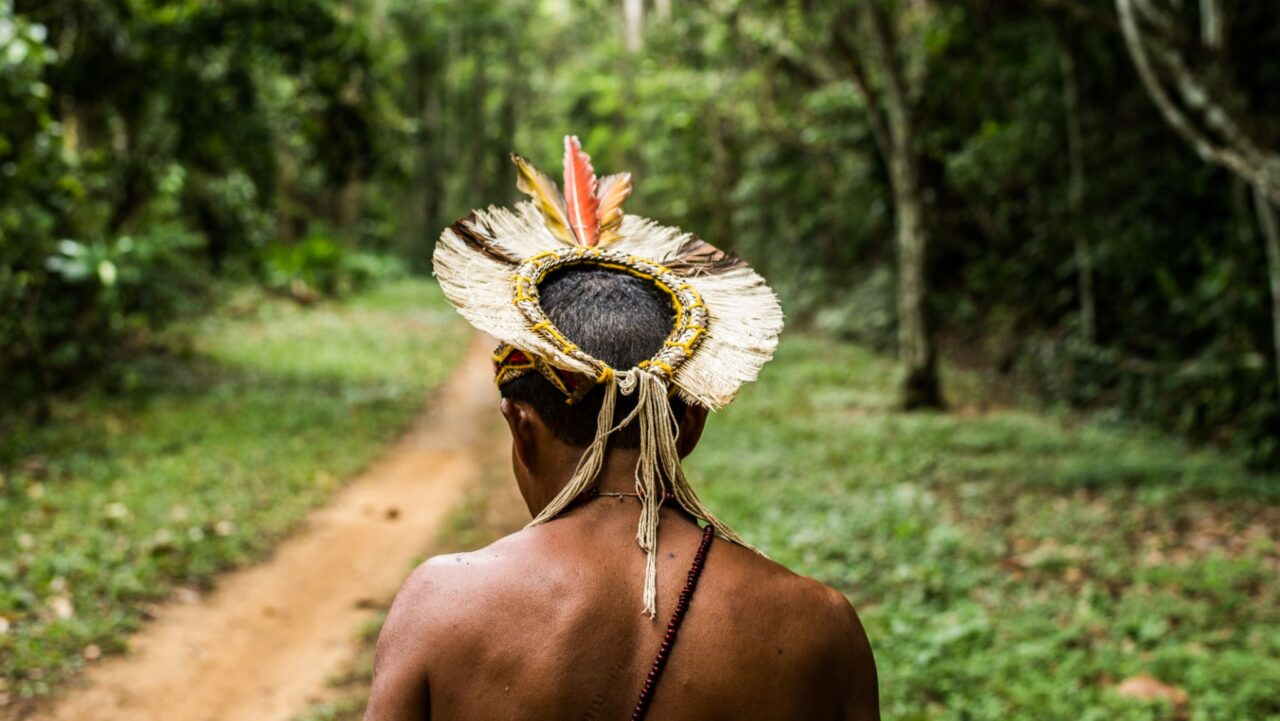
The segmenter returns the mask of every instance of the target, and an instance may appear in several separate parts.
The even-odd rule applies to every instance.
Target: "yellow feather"
[[[568,244],[574,244],[567,219],[564,203],[558,187],[550,177],[538,170],[522,157],[512,153],[512,159],[518,168],[517,189],[533,197],[537,202],[546,226],[554,236]]]
[[[621,205],[632,192],[632,182],[630,173],[625,172],[608,176],[600,180],[597,195],[599,202],[598,212],[599,226],[599,246],[605,246],[621,238],[620,231],[624,214]]]

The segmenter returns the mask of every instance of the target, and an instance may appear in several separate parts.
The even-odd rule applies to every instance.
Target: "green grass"
[[[711,507],[775,559],[842,589],[858,605],[876,651],[886,720],[1210,720],[1261,721],[1280,717],[1280,543],[1280,478],[1251,475],[1224,455],[1191,449],[1148,430],[1065,414],[985,409],[984,382],[972,373],[948,378],[957,406],[948,414],[906,414],[893,411],[894,364],[859,348],[794,333],[785,338],[777,358],[729,409],[714,416],[688,468]],[[367,692],[373,634],[367,634],[369,650],[344,681],[345,695],[300,717],[305,721],[356,721]],[[1112,687],[1129,677],[1144,673],[1189,692],[1189,701],[1181,707],[1124,698]],[[457,509],[448,533],[475,546],[490,539],[471,535],[471,503]]]
[[[1213,452],[1197,451],[1142,429],[1060,414],[1007,410],[981,412],[981,385],[968,376],[952,379],[961,396],[949,414],[905,414],[892,411],[893,364],[858,348],[791,334],[759,383],[747,387],[734,405],[713,417],[689,470],[711,508],[774,559],[843,590],[857,604],[877,654],[885,718],[901,720],[1245,720],[1280,719],[1280,477],[1250,475],[1238,463]],[[1190,700],[1182,707],[1121,697],[1113,685],[1141,673],[1186,690]]]
[[[216,572],[257,559],[345,480],[381,453],[423,407],[424,399],[460,358],[467,332],[431,282],[412,280],[387,285],[344,302],[306,309],[278,300],[236,303],[184,330],[196,340],[190,353],[140,359],[126,379],[129,393],[83,397],[58,403],[52,424],[12,434],[0,443],[0,639],[0,696],[18,700],[45,695],[94,654],[121,651],[150,604],[167,596],[175,586],[204,587]]]

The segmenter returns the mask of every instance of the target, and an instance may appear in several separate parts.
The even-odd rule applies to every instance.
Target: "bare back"
[[[635,500],[603,498],[570,511],[556,521],[514,534],[478,552],[434,558],[418,569],[399,595],[379,643],[378,668],[367,719],[629,719],[702,536],[697,526],[676,511],[664,510],[660,525],[657,617],[641,614],[644,555],[635,545]],[[704,569],[668,663],[653,696],[648,719],[878,719],[874,663],[865,636],[851,607],[839,593],[719,538],[710,546]]]

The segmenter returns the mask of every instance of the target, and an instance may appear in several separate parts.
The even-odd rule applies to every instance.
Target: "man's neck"
[[[635,493],[635,477],[639,454],[639,449],[609,449],[596,481],[592,486],[602,493]],[[582,451],[574,448],[577,454],[567,453],[563,462],[556,465],[554,471],[533,479],[533,487],[528,490],[536,500],[536,504],[530,504],[534,516],[551,501],[569,481],[575,471]]]

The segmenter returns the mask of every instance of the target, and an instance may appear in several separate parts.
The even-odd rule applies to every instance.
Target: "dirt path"
[[[133,653],[91,667],[83,687],[33,717],[40,721],[95,719],[101,721],[287,721],[324,693],[326,681],[349,664],[358,647],[357,630],[398,587],[416,559],[430,550],[443,519],[501,453],[495,428],[500,423],[487,360],[491,339],[478,337],[453,378],[441,390],[428,414],[381,460],[310,516],[305,526],[262,564],[221,577],[212,594],[169,605],[132,640]]]

